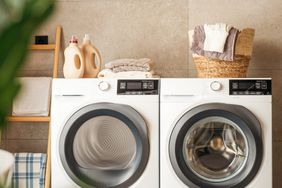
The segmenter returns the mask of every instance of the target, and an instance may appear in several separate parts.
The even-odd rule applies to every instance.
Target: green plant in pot
[[[0,0],[0,134],[3,131],[7,124],[6,117],[12,105],[12,101],[20,90],[20,85],[17,80],[16,77],[24,62],[28,51],[28,46],[31,40],[31,38],[36,29],[50,16],[55,6],[55,0]],[[1,173],[5,172],[5,169],[1,169],[1,163],[4,164],[1,160],[1,149],[0,152],[0,181],[1,179]]]

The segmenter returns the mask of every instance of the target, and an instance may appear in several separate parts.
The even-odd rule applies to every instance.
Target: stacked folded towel
[[[20,92],[13,104],[13,115],[20,116],[48,116],[49,112],[50,100],[51,90],[51,86],[52,78],[46,77],[21,77],[23,78],[19,78],[19,82],[23,85]]]
[[[13,175],[12,180],[12,187],[15,188],[44,188],[45,180],[46,155],[47,154],[37,153],[16,153],[15,156],[15,163]]]
[[[194,54],[204,56],[210,58],[223,60],[228,61],[233,61],[234,59],[235,48],[235,44],[238,32],[238,30],[230,25],[222,24],[209,25],[205,24],[206,25],[202,25],[196,26],[193,32],[189,32],[190,41],[192,41],[191,45],[191,49]]]
[[[153,70],[154,64],[152,60],[148,58],[144,58],[140,59],[119,59],[109,62],[105,64],[105,69],[101,71],[98,75],[98,77],[104,77],[125,78],[151,78],[158,77]]]

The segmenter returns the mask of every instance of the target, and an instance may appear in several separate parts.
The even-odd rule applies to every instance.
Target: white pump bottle
[[[63,73],[65,78],[82,78],[84,73],[85,68],[85,64],[83,55],[79,47],[78,46],[78,42],[77,40],[73,35],[70,41],[69,46],[65,49],[64,53],[65,61],[63,68]]]

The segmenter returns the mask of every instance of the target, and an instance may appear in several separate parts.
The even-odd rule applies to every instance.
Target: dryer
[[[158,86],[159,81],[154,79],[58,79],[54,79],[52,93],[51,124],[51,153],[52,179],[51,183],[53,188],[101,187],[130,187],[134,188],[153,187],[159,187],[158,136],[159,132],[159,94]]]
[[[215,187],[213,188],[228,187],[236,187],[259,188],[272,187],[272,112],[271,79],[227,79],[229,78],[215,79],[161,79],[160,117],[160,184],[161,188],[169,188],[174,187],[181,188]]]

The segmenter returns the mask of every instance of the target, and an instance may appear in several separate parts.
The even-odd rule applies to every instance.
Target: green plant
[[[34,32],[49,16],[52,12],[54,8],[55,4],[55,0],[0,0],[0,70],[0,132],[5,127],[6,123],[6,117],[11,108],[13,99],[16,95],[20,89],[20,85],[15,78],[23,63],[27,55],[28,46],[30,42],[31,37]]]

